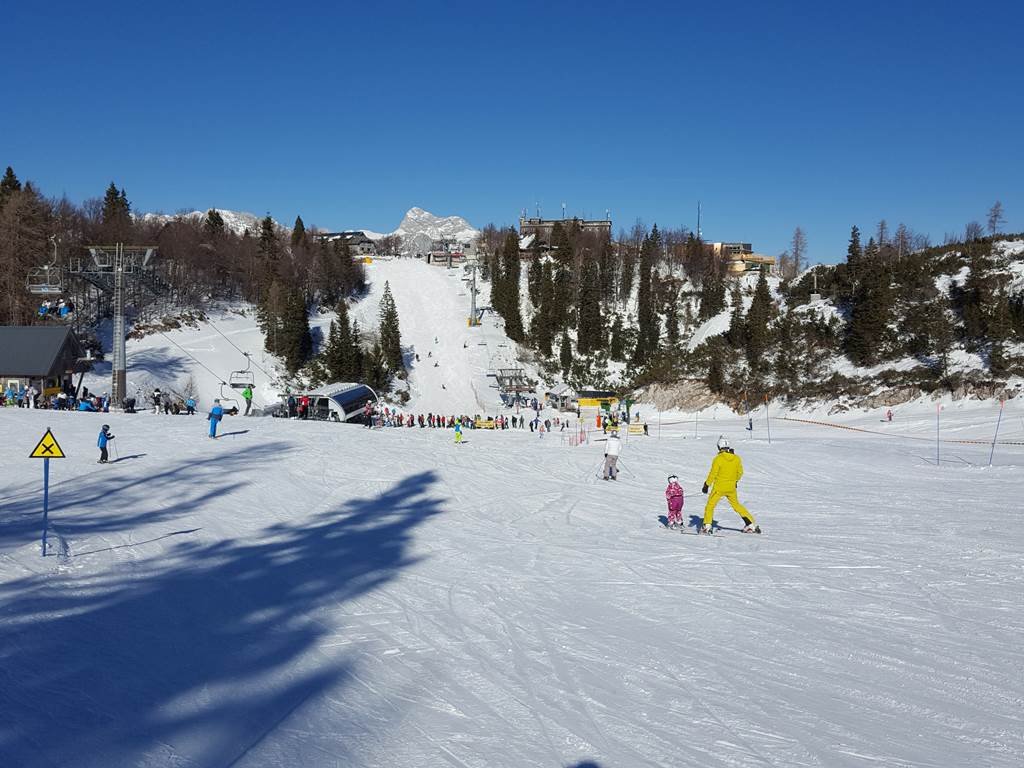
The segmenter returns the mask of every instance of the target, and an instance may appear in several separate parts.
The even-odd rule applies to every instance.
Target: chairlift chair
[[[246,369],[233,371],[229,375],[229,386],[234,389],[246,389],[255,385],[254,374],[251,369],[251,361],[249,353],[242,353],[246,356],[247,364]]]
[[[220,382],[220,388],[219,397],[220,403],[225,412],[233,411],[240,412],[238,399],[230,395],[225,395],[224,390],[225,382]]]

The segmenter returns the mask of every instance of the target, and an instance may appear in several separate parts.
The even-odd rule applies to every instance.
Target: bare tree
[[[898,226],[895,236],[895,240],[894,244],[898,260],[908,254],[911,250],[912,233],[906,225],[901,222]]]
[[[807,244],[806,237],[799,225],[794,231],[791,243],[790,253],[792,264],[792,276],[794,277],[799,274],[806,261],[806,254]]]
[[[989,233],[994,236],[1001,225],[1005,223],[1005,217],[1003,211],[1003,207],[1001,202],[997,200],[990,209],[988,213],[987,221]]]
[[[972,220],[965,226],[965,242],[969,242],[983,238],[983,229],[981,224],[977,220]]]
[[[378,240],[376,244],[376,249],[379,254],[389,256],[396,256],[401,252],[402,242],[401,236],[396,234],[388,234]]]
[[[882,248],[889,243],[889,231],[886,219],[882,219],[877,226],[876,241],[879,247]]]

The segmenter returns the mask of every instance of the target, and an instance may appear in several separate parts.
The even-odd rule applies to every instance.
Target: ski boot
[[[750,533],[761,534],[762,532],[759,526],[749,523],[742,529],[742,533]]]
[[[711,523],[701,526],[700,533],[706,535],[713,535],[712,527]]]

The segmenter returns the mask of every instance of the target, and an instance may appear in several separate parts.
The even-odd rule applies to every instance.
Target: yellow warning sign
[[[30,455],[31,458],[65,458],[65,455],[49,428],[46,432]]]

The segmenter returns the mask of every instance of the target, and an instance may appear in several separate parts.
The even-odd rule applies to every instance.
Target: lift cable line
[[[213,321],[207,318],[207,323],[233,347],[239,352],[247,358],[247,367],[245,372],[249,372],[249,365],[253,366],[259,370],[271,380],[275,378],[274,376],[252,360],[251,353],[244,351],[239,347],[213,323]],[[235,373],[242,373],[242,371],[232,372]],[[254,382],[250,382],[252,385]]]

